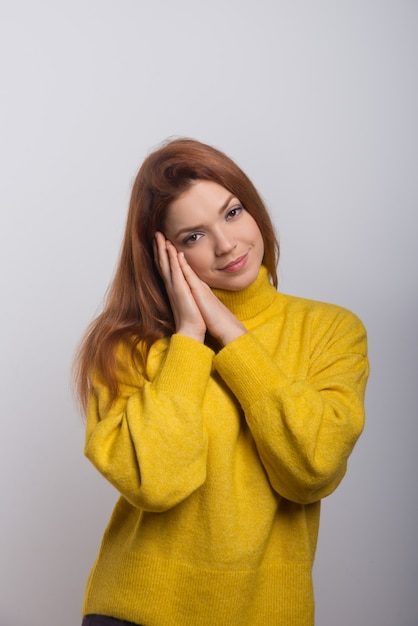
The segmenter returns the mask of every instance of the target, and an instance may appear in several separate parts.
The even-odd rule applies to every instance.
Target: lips
[[[247,262],[248,256],[248,251],[247,253],[239,257],[225,266],[221,268],[221,271],[230,272],[236,272],[244,268]]]

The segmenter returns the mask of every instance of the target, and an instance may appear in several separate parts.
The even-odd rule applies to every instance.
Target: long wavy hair
[[[167,141],[147,157],[140,168],[133,184],[123,242],[114,278],[108,290],[102,313],[90,324],[80,344],[74,363],[74,377],[76,389],[81,405],[85,411],[90,388],[91,372],[98,374],[108,386],[111,400],[116,398],[118,390],[116,350],[121,341],[129,347],[133,365],[137,346],[140,341],[144,360],[151,346],[157,339],[175,333],[174,320],[164,285],[155,265],[152,244],[156,231],[161,230],[165,211],[170,204],[198,180],[209,180],[218,183],[236,196],[242,205],[255,220],[261,232],[264,244],[264,264],[268,269],[272,283],[277,287],[277,265],[279,257],[279,244],[268,212],[257,190],[243,171],[227,156],[217,149],[192,139],[182,138]]]

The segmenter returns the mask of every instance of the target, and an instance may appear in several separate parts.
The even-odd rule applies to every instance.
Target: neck
[[[254,282],[246,288],[241,290],[235,291],[218,289],[214,288],[213,291],[220,301],[241,321],[254,317],[267,308],[272,302],[276,294],[276,290],[269,280],[268,272],[266,266],[261,266],[258,276]]]

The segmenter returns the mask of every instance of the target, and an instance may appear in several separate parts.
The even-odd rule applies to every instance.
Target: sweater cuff
[[[260,399],[278,388],[288,386],[291,381],[274,362],[271,357],[251,333],[246,333],[225,346],[214,358],[214,364],[216,369],[231,390],[238,399],[243,409],[248,408]]]
[[[189,337],[174,333],[171,337],[164,364],[159,374],[156,384],[160,390],[164,390],[177,396],[189,397],[190,393],[200,388],[205,389],[211,372],[214,352],[205,345]]]

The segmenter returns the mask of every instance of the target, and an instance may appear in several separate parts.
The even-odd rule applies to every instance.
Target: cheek
[[[264,241],[263,239],[260,231],[257,232],[259,232],[258,239],[259,244],[261,251],[262,256],[264,256]]]
[[[256,222],[252,218],[251,236],[255,245],[263,250],[263,254],[264,252],[264,243],[262,235],[260,230]]]
[[[204,259],[201,254],[197,254],[197,251],[184,251],[184,255],[187,261],[190,266],[198,275],[205,271],[206,265],[205,267]]]

